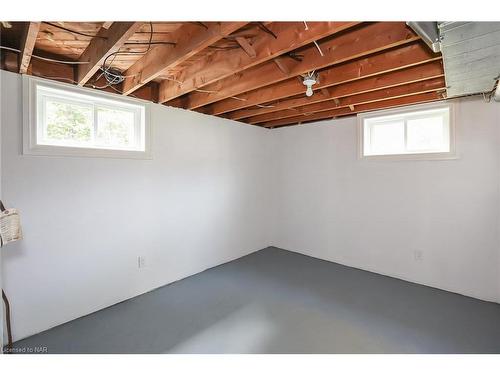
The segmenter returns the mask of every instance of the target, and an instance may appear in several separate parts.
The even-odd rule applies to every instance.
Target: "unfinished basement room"
[[[500,354],[500,36],[500,21],[414,21],[411,13],[390,21],[364,15],[362,20],[314,20],[315,16],[336,19],[335,10],[324,14],[308,7],[302,19],[269,21],[263,8],[259,17],[204,20],[201,14],[185,20],[150,10],[151,22],[130,10],[128,19],[101,21],[65,19],[2,16],[0,35],[1,137],[0,148],[1,320],[2,362],[32,354],[110,354]],[[96,8],[93,20],[110,18],[113,13],[100,13]]]

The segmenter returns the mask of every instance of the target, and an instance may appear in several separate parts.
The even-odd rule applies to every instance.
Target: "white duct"
[[[432,51],[436,53],[441,51],[440,39],[439,34],[437,22],[423,22],[409,21],[405,23],[416,32],[415,33],[421,37],[423,41],[427,44]]]
[[[500,22],[439,22],[438,27],[440,36],[448,98],[466,95],[481,94],[490,94],[494,88],[500,73]],[[493,99],[498,101],[499,94],[498,89]]]

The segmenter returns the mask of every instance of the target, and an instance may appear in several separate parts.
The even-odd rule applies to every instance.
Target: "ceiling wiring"
[[[207,94],[216,93],[219,91],[213,90],[208,90],[200,89],[196,89],[195,91],[203,93],[209,93]]]
[[[191,22],[189,23],[195,24],[201,26],[206,29],[208,30],[208,26],[202,22],[196,21],[195,22]]]
[[[317,42],[317,41],[314,40],[313,42],[316,47],[317,48],[319,52],[322,57],[324,56],[324,54],[319,45]]]
[[[42,78],[56,80],[61,81],[65,81],[71,83],[76,84],[78,83],[74,80],[69,78],[63,77],[46,76],[42,75],[37,75],[37,77],[41,77]]]
[[[182,85],[184,82],[181,81],[171,77],[165,77],[163,78],[169,81],[175,82]]]
[[[101,74],[93,81],[95,82],[99,80],[103,75],[109,85],[115,85],[123,82],[125,78],[136,76],[136,74],[127,76],[122,74],[118,69],[112,68],[112,64],[118,55],[143,55],[150,51],[152,45],[152,41],[154,33],[153,23],[149,21],[150,29],[150,35],[147,48],[143,51],[121,51],[119,50],[110,54],[105,58],[101,67]],[[107,66],[107,62],[112,56],[112,59]]]
[[[173,42],[163,41],[158,41],[154,42],[127,42],[123,44],[127,45],[131,45],[129,46],[138,45],[170,45],[174,46],[178,43]]]
[[[85,33],[70,29],[60,25],[54,23],[43,21],[42,23],[46,24],[51,26],[74,34],[91,38],[96,38],[107,39],[107,37],[98,35],[94,35]]]
[[[259,22],[257,23],[259,27],[260,28],[265,32],[272,36],[276,39],[278,38],[277,35],[266,26],[265,25],[263,22]]]
[[[79,65],[89,64],[89,62],[68,60],[62,60],[50,58],[45,57],[34,54],[28,54],[27,56],[38,59],[46,61],[64,64]],[[14,52],[18,53],[22,53],[22,51],[18,49],[4,46],[0,46],[0,49],[8,50]]]
[[[244,98],[240,98],[236,96],[230,96],[229,98],[241,101],[246,101],[248,100]]]

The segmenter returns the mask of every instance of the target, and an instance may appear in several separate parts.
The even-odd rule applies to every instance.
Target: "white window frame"
[[[151,141],[152,131],[150,121],[150,103],[145,101],[90,89],[25,75],[23,79],[23,155],[49,156],[103,157],[119,158],[152,159]],[[72,94],[80,95],[83,99],[77,103],[82,104],[86,99],[90,103],[98,103],[99,107],[107,107],[115,109],[128,109],[134,112],[135,137],[144,137],[144,150],[136,150],[101,147],[92,144],[88,147],[46,144],[38,143],[38,133],[43,131],[43,124],[38,122],[39,110],[43,110],[40,101],[45,98],[37,98],[37,91],[38,87],[50,90],[62,90]],[[61,97],[64,102],[72,102],[71,95],[67,98]],[[96,125],[97,111],[94,110],[94,128]],[[140,107],[144,109],[140,111],[136,109]],[[56,92],[53,96],[60,96]],[[144,124],[144,129],[139,125]]]
[[[448,101],[446,102],[438,102],[414,105],[377,111],[360,113],[357,115],[358,141],[358,158],[366,160],[444,160],[457,159],[458,157],[456,142],[455,111],[455,103]],[[364,155],[364,138],[365,134],[364,127],[365,120],[381,117],[402,115],[422,111],[433,110],[447,108],[449,111],[449,152],[438,152],[424,153],[426,152],[382,155]]]

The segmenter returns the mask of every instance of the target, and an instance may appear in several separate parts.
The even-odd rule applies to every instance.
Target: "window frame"
[[[455,111],[455,103],[449,101],[441,102],[428,103],[394,108],[369,112],[358,113],[357,118],[358,146],[358,159],[369,160],[450,160],[458,158],[456,142]],[[445,107],[449,112],[449,152],[422,152],[380,155],[364,155],[365,120],[389,116],[395,116],[427,111],[433,110],[444,109]],[[406,125],[405,128],[405,144],[407,140],[406,137]]]
[[[152,159],[151,141],[152,131],[150,121],[150,103],[143,100],[121,96],[92,89],[79,87],[72,85],[25,75],[23,79],[23,155],[48,156],[104,157],[116,158],[147,159]],[[46,100],[46,96],[37,97],[38,88],[50,90],[60,90],[82,97],[76,99],[70,95],[66,98],[55,91],[54,98],[59,97],[62,102],[75,103],[82,105],[87,101],[93,108],[92,112],[94,126],[93,133],[97,125],[96,119],[99,107],[115,109],[128,109],[134,112],[134,137],[140,136],[137,132],[138,128],[144,139],[144,150],[137,150],[114,148],[108,148],[104,146],[94,144],[87,147],[38,143],[38,135],[44,131],[42,121],[38,121],[39,111],[43,112],[46,107],[39,108],[42,101]],[[140,111],[141,120],[139,124],[137,115]]]

